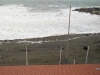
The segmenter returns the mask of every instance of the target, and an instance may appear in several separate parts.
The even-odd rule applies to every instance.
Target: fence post
[[[85,64],[87,64],[88,55],[89,51],[89,45],[88,48],[86,58]]]
[[[61,45],[60,54],[59,65],[61,64],[61,55],[62,51],[62,47]]]
[[[75,63],[75,58],[73,63],[74,65]]]
[[[28,65],[28,61],[27,50],[27,44],[26,46],[26,67]]]

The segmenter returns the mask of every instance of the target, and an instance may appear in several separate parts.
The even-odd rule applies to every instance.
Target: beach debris
[[[19,50],[20,51],[25,52],[27,51],[25,50],[21,50],[23,49]],[[30,51],[31,50],[27,50],[29,53]]]

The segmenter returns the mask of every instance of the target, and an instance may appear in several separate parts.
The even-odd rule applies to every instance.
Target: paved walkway
[[[25,66],[0,66],[0,75],[100,75],[100,64],[76,64],[74,65],[39,65]]]

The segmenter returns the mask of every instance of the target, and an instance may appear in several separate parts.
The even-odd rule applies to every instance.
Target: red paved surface
[[[100,64],[78,64],[76,65],[40,65],[26,66],[0,66],[0,75],[100,75]]]

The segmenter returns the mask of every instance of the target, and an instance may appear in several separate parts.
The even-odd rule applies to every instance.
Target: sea
[[[100,0],[0,0],[0,40],[10,40],[19,39],[34,38],[43,37],[52,36],[65,35],[68,33],[69,15],[70,5],[71,7],[70,25],[70,34],[77,34],[94,33],[100,33],[100,15],[92,15],[88,13],[84,13],[76,11],[71,11],[78,8],[99,7],[100,7]]]

